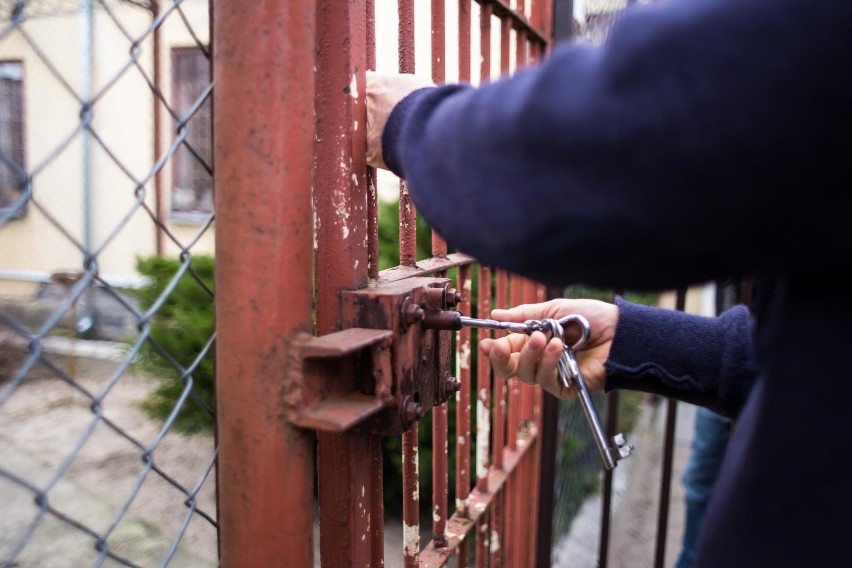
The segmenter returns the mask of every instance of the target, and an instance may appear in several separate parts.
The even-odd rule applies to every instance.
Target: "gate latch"
[[[435,317],[458,304],[462,298],[447,278],[412,277],[391,282],[377,282],[367,288],[341,292],[342,331],[297,342],[295,368],[300,375],[290,380],[284,396],[289,420],[299,426],[318,430],[342,432],[352,430],[396,436],[407,430],[433,407],[443,404],[460,389],[460,382],[450,373],[452,342],[452,332],[428,328],[421,323],[428,317]]]

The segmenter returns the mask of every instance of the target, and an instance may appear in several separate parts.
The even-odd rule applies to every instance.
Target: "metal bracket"
[[[450,372],[452,335],[444,331],[425,328],[421,323],[425,316],[454,306],[462,299],[446,278],[413,277],[391,282],[378,282],[365,289],[341,292],[341,311],[344,330],[321,337],[312,337],[301,342],[296,356],[299,375],[291,381],[285,400],[290,421],[302,427],[326,431],[366,431],[387,435],[398,435],[407,430],[431,408],[444,403],[461,387]]]

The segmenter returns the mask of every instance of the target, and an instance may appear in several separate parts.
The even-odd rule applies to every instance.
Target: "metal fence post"
[[[291,339],[299,332],[311,333],[312,270],[312,183],[314,76],[314,2],[310,0],[242,2],[238,0],[221,0],[214,3],[215,149],[216,176],[217,379],[219,462],[218,476],[221,566],[313,566],[312,538],[313,506],[312,475],[313,454],[310,435],[287,424],[282,417],[282,385]]]

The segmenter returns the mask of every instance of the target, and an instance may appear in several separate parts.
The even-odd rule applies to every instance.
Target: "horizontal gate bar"
[[[419,559],[421,566],[430,568],[444,566],[459,544],[467,537],[469,533],[497,499],[501,497],[506,483],[525,461],[534,457],[533,448],[537,442],[537,434],[533,433],[519,437],[516,450],[505,449],[503,453],[504,470],[491,469],[488,476],[488,491],[483,491],[477,487],[468,495],[468,506],[467,517],[455,514],[448,520],[446,532],[447,544],[446,548],[436,548],[429,546],[420,552]]]

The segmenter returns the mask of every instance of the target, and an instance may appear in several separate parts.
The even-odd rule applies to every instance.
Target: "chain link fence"
[[[205,0],[0,0],[0,567],[118,566],[217,566],[216,451],[213,433],[213,213],[209,2]]]

